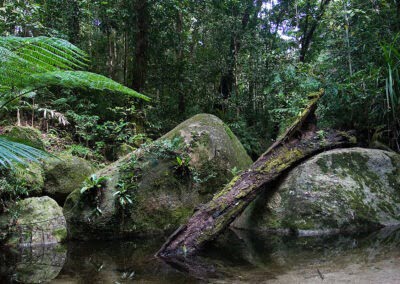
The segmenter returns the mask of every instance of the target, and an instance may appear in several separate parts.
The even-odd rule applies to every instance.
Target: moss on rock
[[[345,231],[361,231],[374,229],[379,227],[400,224],[400,180],[399,176],[400,164],[400,156],[386,151],[358,148],[327,151],[312,158],[291,171],[288,175],[276,189],[262,199],[260,198],[246,210],[242,216],[234,223],[234,227],[266,231],[289,232],[296,232],[302,234],[314,234]]]
[[[57,158],[52,158],[47,160],[44,165],[44,175],[45,179],[44,184],[44,193],[55,199],[59,204],[63,204],[66,198],[72,191],[81,186],[83,181],[95,171],[94,167],[87,160],[67,154],[62,154]]]
[[[18,142],[26,144],[35,148],[42,149],[46,148],[45,147],[40,131],[32,127],[14,126],[12,126],[5,129],[5,135],[15,142]]]
[[[52,198],[45,196],[43,197],[38,197],[28,198],[20,201],[11,208],[8,213],[0,216],[0,223],[1,231],[6,231],[5,243],[12,246],[29,246],[50,244],[62,242],[66,236],[66,222],[62,212],[62,209]]]
[[[242,170],[250,165],[252,161],[236,137],[227,132],[225,124],[215,116],[206,114],[199,114],[184,122],[158,140],[137,150],[97,173],[97,176],[108,176],[107,186],[97,204],[88,204],[79,192],[79,188],[68,196],[63,209],[67,219],[69,237],[77,239],[107,239],[132,235],[161,234],[175,229],[191,215],[196,206],[211,199],[213,194],[221,188],[231,177],[230,169],[235,168]],[[124,195],[132,200],[132,203],[122,207],[119,201]],[[102,214],[98,217],[93,214],[96,206],[101,210]]]

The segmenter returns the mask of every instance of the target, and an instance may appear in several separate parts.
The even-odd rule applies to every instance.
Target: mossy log
[[[326,150],[336,148],[353,146],[356,142],[355,138],[347,133],[335,131],[317,132],[316,127],[315,109],[320,98],[323,94],[323,90],[313,96],[309,105],[295,123],[291,125],[281,138],[272,145],[248,170],[238,175],[218,193],[214,196],[212,200],[198,209],[185,225],[181,226],[165,243],[156,255],[163,258],[190,255],[194,254],[208,242],[214,239],[227,228],[263,190],[272,190],[271,183],[285,172],[304,160]]]

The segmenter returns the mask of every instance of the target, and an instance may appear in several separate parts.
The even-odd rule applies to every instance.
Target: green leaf
[[[51,155],[41,150],[19,143],[11,141],[4,137],[0,137],[0,165],[8,168],[13,167],[13,164],[17,163],[26,164],[30,162],[40,162],[40,159],[51,156]]]

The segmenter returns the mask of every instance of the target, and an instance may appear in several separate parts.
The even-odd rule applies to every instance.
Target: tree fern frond
[[[56,71],[54,72],[49,72],[36,74],[32,75],[31,85],[35,87],[49,86],[49,85],[66,87],[67,88],[72,88],[91,89],[95,90],[117,92],[121,93],[148,101],[150,100],[149,97],[145,96],[106,77],[101,75],[89,72],[83,71]]]
[[[58,38],[38,37],[27,38],[15,37],[0,37],[0,98],[5,101],[0,106],[2,108],[16,98],[23,96],[33,90],[51,85],[55,85],[70,88],[84,88],[105,91],[117,92],[138,98],[148,101],[149,98],[104,76],[93,73],[81,71],[77,71],[87,66],[88,60],[86,53],[67,41]],[[0,165],[5,166],[11,166],[13,162],[22,163],[26,161],[35,161],[48,155],[44,152],[28,146],[8,140],[0,136]],[[10,98],[7,98],[10,94],[14,95]]]
[[[86,66],[88,61],[86,53],[67,41],[58,38],[38,37],[29,38],[11,37],[0,37],[0,75],[0,90],[9,89],[25,89],[42,87],[51,85],[55,85],[70,88],[94,89],[95,90],[117,92],[148,101],[151,100],[147,97],[108,78],[94,73],[73,70],[81,69]]]
[[[64,40],[56,38],[40,37],[0,37],[0,45],[17,54],[20,55],[28,53],[32,53],[32,51],[36,51],[35,55],[41,57],[44,53],[49,56],[47,63],[59,68],[64,68],[64,64],[80,67],[78,69],[85,67],[87,65],[88,59],[86,53],[81,50],[72,44]],[[57,64],[60,61],[64,63],[61,66]],[[31,63],[35,64],[34,59]]]

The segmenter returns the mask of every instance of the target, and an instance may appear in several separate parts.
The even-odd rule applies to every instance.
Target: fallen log
[[[267,186],[288,170],[308,158],[329,149],[352,146],[356,143],[356,138],[347,133],[337,131],[317,132],[315,112],[318,102],[323,94],[323,89],[320,92],[313,94],[309,105],[299,117],[296,122],[292,124],[279,140],[274,143],[249,169],[237,176],[208,202],[197,210],[187,223],[174,232],[158,252],[156,256],[163,258],[192,255],[202,248],[204,244],[214,239],[230,225],[258,195],[263,190],[272,190]]]

